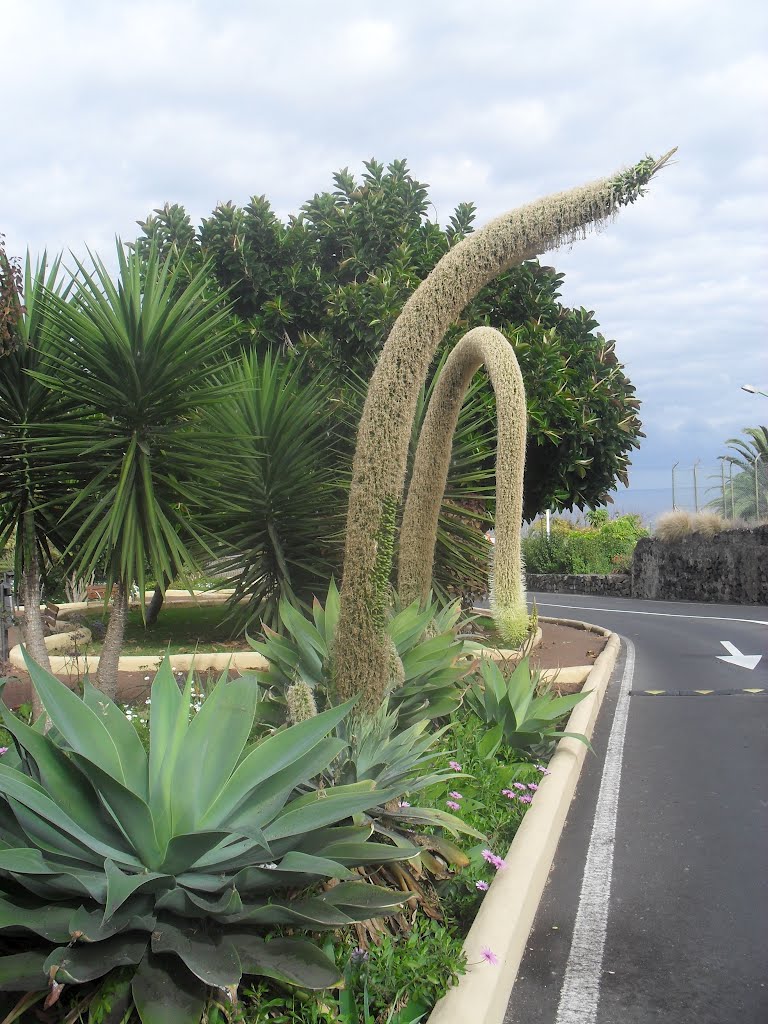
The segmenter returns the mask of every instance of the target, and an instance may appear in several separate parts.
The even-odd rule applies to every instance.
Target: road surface
[[[534,594],[541,614],[589,621],[611,629],[623,637],[622,652],[604,702],[593,741],[596,756],[588,756],[510,1002],[504,1024],[768,1024],[768,622],[768,607],[606,599],[571,595]],[[737,657],[734,652],[760,659],[754,668],[718,657]]]

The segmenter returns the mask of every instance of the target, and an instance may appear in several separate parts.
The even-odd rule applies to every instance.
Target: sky
[[[603,335],[617,342],[617,353],[639,396],[646,438],[633,457],[629,490],[617,493],[616,508],[651,515],[671,506],[671,472],[676,462],[677,503],[693,503],[692,465],[699,459],[698,488],[709,487],[728,438],[768,420],[768,398],[742,392],[743,383],[768,391],[768,6],[757,0],[647,0],[642,4],[590,0],[563,2],[391,0],[387,3],[232,0],[155,0],[151,3],[109,0],[0,0],[5,111],[0,177],[0,224],[9,254],[93,250],[108,257],[117,235],[128,241],[138,234],[136,222],[167,201],[184,205],[197,225],[221,201],[245,202],[264,193],[284,219],[315,193],[332,188],[332,174],[343,166],[361,174],[363,161],[406,158],[415,177],[429,184],[433,218],[445,225],[458,202],[475,202],[478,224],[535,198],[601,177],[677,146],[675,161],[655,178],[647,196],[600,233],[541,257],[565,274],[563,302],[594,311]]]

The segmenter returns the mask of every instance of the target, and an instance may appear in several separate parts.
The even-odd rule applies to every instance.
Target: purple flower
[[[448,800],[445,805],[452,810],[456,811],[460,810],[460,804],[454,801]]]
[[[453,771],[458,772],[462,771],[462,766],[456,760],[452,760],[448,762],[448,767],[452,769]]]
[[[411,806],[409,802],[404,800],[400,800],[398,803],[398,807],[401,808],[407,808]]]
[[[455,800],[462,800],[464,796],[460,793],[456,791],[451,791],[449,794],[450,797]]]
[[[526,785],[520,782],[515,782],[511,784],[517,789],[520,790],[524,790],[527,788]]]
[[[4,746],[0,747],[0,756],[4,755],[8,751],[8,747]]]
[[[499,961],[497,955],[488,947],[484,947],[481,951],[481,956],[482,960],[494,966],[498,965]]]
[[[475,884],[476,889],[480,891],[484,892],[488,891],[489,887],[489,883],[483,880],[478,880]]]
[[[536,764],[534,767],[538,770],[545,775],[549,775],[550,773],[549,769],[544,766],[540,764]]]
[[[360,964],[368,960],[369,956],[368,952],[361,947],[356,947],[352,952],[350,958],[353,964]]]
[[[517,797],[517,793],[510,789],[504,789],[500,792],[509,799],[514,799]]]
[[[539,787],[538,784],[534,783],[529,783],[528,785],[528,789],[532,791],[537,791]]]
[[[495,854],[491,850],[487,849],[482,851],[483,858],[497,870],[499,870],[505,867],[505,862],[502,858]]]
[[[520,802],[527,804],[530,804],[532,801],[532,795],[526,794],[519,797]]]

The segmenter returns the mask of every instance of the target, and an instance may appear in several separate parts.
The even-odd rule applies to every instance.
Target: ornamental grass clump
[[[635,202],[655,173],[669,161],[671,152],[658,160],[648,156],[635,166],[612,177],[542,199],[497,218],[450,249],[408,300],[388,337],[371,381],[359,427],[349,502],[339,631],[345,642],[339,645],[336,661],[336,684],[342,700],[360,692],[364,705],[373,709],[381,703],[387,688],[388,666],[382,607],[380,540],[390,509],[401,501],[405,478],[408,447],[418,396],[436,351],[448,327],[484,286],[513,265],[584,235],[589,228],[607,222],[621,206]]]
[[[329,735],[351,710],[351,702],[316,715],[249,746],[259,689],[248,677],[217,684],[190,722],[191,674],[182,693],[166,660],[152,685],[148,753],[121,709],[86,680],[82,699],[27,657],[28,671],[53,726],[47,734],[26,725],[0,704],[3,722],[16,743],[0,762],[0,922],[4,955],[0,957],[0,991],[45,992],[54,1003],[65,986],[99,981],[119,967],[123,995],[134,1004],[142,1024],[199,1024],[212,990],[223,990],[234,1003],[242,976],[260,975],[313,990],[340,983],[336,962],[300,932],[316,932],[394,913],[404,895],[361,881],[349,868],[415,857],[417,847],[368,842],[372,826],[349,823],[371,807],[403,796],[403,788],[379,786],[369,778],[351,785],[317,787],[312,781],[338,756],[344,742]],[[290,929],[286,937],[269,937],[283,925]],[[319,886],[330,879],[340,881],[331,887]]]

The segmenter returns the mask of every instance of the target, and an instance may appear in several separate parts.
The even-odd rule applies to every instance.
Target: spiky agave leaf
[[[54,727],[46,734],[28,726],[0,707],[18,753],[0,767],[0,928],[11,952],[0,960],[0,990],[41,989],[50,983],[79,984],[99,979],[117,967],[135,968],[132,995],[143,1024],[168,1019],[199,1022],[207,985],[235,991],[242,974],[262,974],[309,988],[330,986],[338,980],[335,964],[304,938],[265,941],[263,931],[284,924],[314,932],[395,911],[403,895],[362,882],[348,868],[416,855],[417,850],[367,842],[371,830],[343,823],[403,791],[367,780],[317,791],[311,781],[337,757],[343,742],[329,735],[350,711],[353,702],[330,709],[248,746],[259,689],[245,677],[216,687],[190,722],[191,675],[181,692],[166,660],[152,685],[149,755],[118,706],[87,683],[83,700],[27,657],[31,678]],[[342,879],[327,892],[313,890],[318,880]]]

